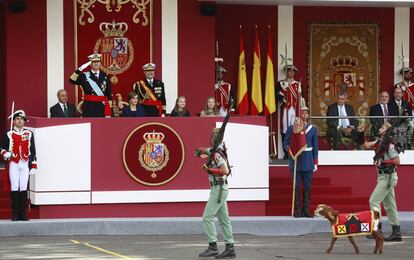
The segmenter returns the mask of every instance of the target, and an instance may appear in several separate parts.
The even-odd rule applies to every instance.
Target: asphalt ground
[[[151,259],[199,259],[197,254],[207,247],[206,237],[202,235],[163,236],[54,236],[32,237],[0,237],[0,259]],[[297,259],[365,259],[414,259],[414,234],[404,234],[403,242],[384,243],[384,253],[380,255],[373,255],[374,241],[361,237],[355,238],[361,252],[358,256],[354,254],[354,249],[347,239],[338,239],[332,253],[328,255],[325,251],[329,245],[331,237],[331,233],[322,233],[299,236],[273,236],[235,235],[237,259]],[[224,244],[219,242],[220,251],[224,249]]]

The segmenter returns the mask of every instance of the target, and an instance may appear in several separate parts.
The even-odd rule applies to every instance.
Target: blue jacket
[[[297,171],[313,171],[314,166],[314,162],[318,160],[318,142],[317,129],[315,126],[307,124],[306,131],[307,150],[303,151],[300,155],[297,160]],[[289,126],[287,130],[283,144],[284,149],[287,151],[289,146],[293,130],[293,126]],[[290,155],[289,158],[289,167],[292,172],[294,168],[294,162]]]

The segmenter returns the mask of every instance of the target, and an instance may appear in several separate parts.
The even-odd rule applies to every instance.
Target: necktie
[[[96,78],[99,78],[99,73],[95,73]]]
[[[153,85],[153,80],[150,80],[149,83],[152,88]]]
[[[384,115],[385,117],[388,116],[388,110],[386,105],[383,105],[384,109],[383,113],[384,111]],[[384,121],[387,121],[387,118],[384,118]]]
[[[342,128],[346,128],[347,127],[346,124],[346,120],[345,118],[341,118],[340,121],[340,125]],[[340,117],[345,117],[345,114],[343,108],[344,110],[344,106],[340,106]]]
[[[67,105],[65,104],[62,106],[64,107],[64,111],[65,117],[68,117],[69,114],[68,113]]]

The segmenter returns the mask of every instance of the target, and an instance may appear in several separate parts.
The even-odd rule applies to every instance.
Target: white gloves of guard
[[[78,68],[81,72],[82,71],[89,66],[90,66],[91,62],[91,61],[88,62],[82,65]]]
[[[4,160],[7,160],[11,158],[12,154],[12,153],[8,151],[9,152],[6,152],[3,156]]]
[[[31,170],[30,168],[29,175],[31,176],[35,174],[36,174],[36,170],[38,169],[33,168]]]
[[[313,172],[316,172],[318,170],[318,166],[319,165],[315,164],[313,170]]]

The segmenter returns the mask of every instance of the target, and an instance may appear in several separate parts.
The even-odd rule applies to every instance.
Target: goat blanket
[[[366,235],[372,233],[372,230],[374,222],[374,211],[362,211],[364,212],[351,213],[347,213],[339,214],[335,224],[332,227],[333,237],[344,237],[362,235]]]

